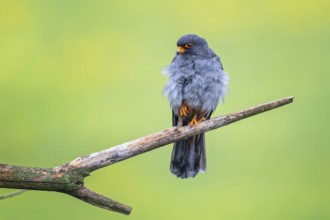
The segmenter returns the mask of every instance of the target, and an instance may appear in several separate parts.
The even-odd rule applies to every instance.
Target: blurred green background
[[[0,162],[17,165],[51,167],[65,163],[77,157],[107,148],[171,126],[171,112],[166,98],[162,96],[162,88],[167,79],[161,72],[162,68],[169,64],[175,53],[177,39],[185,33],[196,33],[207,39],[210,46],[222,59],[223,64],[231,79],[230,92],[226,99],[226,103],[218,108],[214,115],[224,114],[257,104],[292,95],[297,96],[293,104],[242,121],[207,134],[208,171],[194,179],[184,180],[175,178],[169,171],[171,146],[164,147],[95,172],[85,180],[88,187],[134,208],[129,217],[97,208],[65,195],[49,192],[30,192],[0,202],[0,220],[25,219],[190,219],[227,219],[275,220],[282,219],[316,220],[330,219],[330,191],[329,106],[330,20],[329,16],[330,2],[326,0],[288,1],[281,0],[261,1],[214,1],[210,0],[198,1],[82,1],[17,1],[1,0],[0,5]],[[0,189],[0,196],[16,190]]]

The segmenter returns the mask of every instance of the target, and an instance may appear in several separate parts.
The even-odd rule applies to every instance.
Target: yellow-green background
[[[280,219],[311,220],[330,219],[329,81],[330,37],[329,0],[215,1],[208,0],[200,1],[72,1],[68,0],[46,1],[1,1],[0,2],[0,162],[17,165],[51,167],[65,163],[77,157],[107,148],[171,126],[171,113],[168,102],[161,92],[167,78],[159,70],[169,64],[175,52],[177,39],[185,33],[196,33],[206,38],[214,51],[221,56],[225,70],[230,74],[230,93],[227,97],[225,105],[219,107],[214,115],[224,114],[260,103],[292,95],[296,96],[294,104],[245,120],[207,134],[208,171],[194,179],[184,180],[175,178],[169,171],[171,146],[164,147],[92,173],[86,180],[86,185],[96,191],[134,207],[133,212],[129,217],[100,209],[65,195],[49,192],[29,192],[17,197],[0,201],[0,220],[41,219],[190,219],[227,219],[276,220]],[[15,191],[0,188],[0,195]]]

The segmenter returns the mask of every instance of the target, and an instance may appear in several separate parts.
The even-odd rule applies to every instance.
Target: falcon
[[[227,74],[223,71],[223,67],[219,57],[210,49],[206,40],[194,34],[189,34],[181,37],[177,42],[177,51],[172,63],[163,69],[163,73],[168,76],[168,81],[165,86],[163,92],[168,98],[172,111],[172,126],[194,126],[198,123],[203,121],[209,119],[220,101],[224,102],[224,97],[228,91],[227,86],[229,80]],[[173,174],[180,178],[193,178],[200,172],[206,172],[206,166],[205,133],[184,139],[174,143],[170,165],[170,169]]]

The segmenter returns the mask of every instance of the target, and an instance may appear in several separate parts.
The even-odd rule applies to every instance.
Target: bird
[[[165,85],[163,91],[163,95],[167,96],[172,110],[172,126],[195,126],[199,123],[210,118],[217,107],[219,102],[224,102],[224,98],[228,91],[227,85],[229,81],[229,77],[224,71],[220,58],[209,47],[207,41],[203,38],[195,34],[186,34],[179,38],[177,42],[177,51],[171,63],[161,71],[168,76],[168,80]],[[206,160],[205,133],[201,134],[184,139],[175,142],[173,147],[170,165],[170,170],[176,177],[184,179],[189,178],[193,178],[200,172],[206,172]]]

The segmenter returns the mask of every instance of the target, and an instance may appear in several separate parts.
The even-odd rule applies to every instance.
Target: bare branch
[[[20,195],[21,194],[29,190],[21,190],[11,193],[0,196],[0,200],[6,199],[9,198]]]
[[[55,191],[64,193],[75,197],[93,205],[109,210],[118,212],[124,214],[129,214],[132,208],[93,192],[84,187],[83,180],[88,174],[83,172],[68,171],[66,172],[59,171],[49,168],[39,168],[15,166],[0,164],[0,188],[10,188],[25,189],[38,190]],[[5,197],[9,198],[8,196],[4,195]]]
[[[181,139],[196,135],[205,132],[216,129],[235,122],[252,116],[260,113],[274,109],[292,102],[294,97],[288,97],[271,102],[248,108],[235,113],[217,117],[200,123],[195,126],[174,127],[166,129],[144,137],[95,153],[78,158],[67,164],[57,168],[65,171],[81,169],[90,172],[112,164],[163,146],[177,141]]]
[[[73,190],[66,193],[70,195],[86,202],[98,207],[112,211],[115,211],[124,214],[129,215],[132,209],[132,208],[128,206],[122,204],[113,200],[98,194],[92,191],[91,191],[83,186],[76,190]]]
[[[287,97],[271,102],[263,104],[233,113],[226,115],[217,117],[200,123],[195,126],[175,127],[169,128],[129,142],[98,152],[78,158],[64,165],[52,168],[36,168],[6,165],[7,164],[0,164],[0,188],[10,188],[40,190],[55,191],[64,193],[72,196],[98,207],[124,214],[129,214],[132,208],[110,199],[91,191],[84,186],[83,179],[93,171],[123,160],[130,158],[179,140],[215,129],[219,128],[260,113],[274,109],[293,102],[293,97]]]

